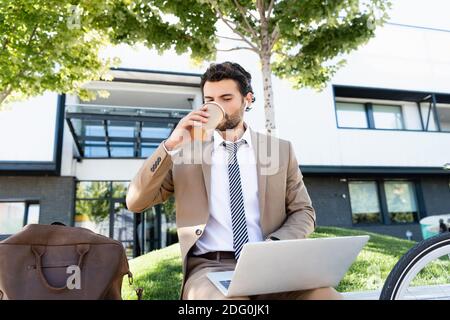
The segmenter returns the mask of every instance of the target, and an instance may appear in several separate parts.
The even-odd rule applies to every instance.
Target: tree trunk
[[[10,87],[5,88],[3,91],[0,91],[0,111],[2,106],[3,103],[6,99],[11,93],[11,91],[12,91]]]
[[[266,132],[270,135],[277,136],[277,132],[275,122],[274,101],[273,97],[272,78],[272,73],[270,59],[270,55],[266,55],[261,57],[262,69],[263,80],[264,100],[265,124]]]
[[[269,33],[269,17],[266,17],[265,1],[257,1],[257,7],[260,15],[261,27],[260,25],[261,31],[260,35],[261,45],[260,51],[259,53],[262,66],[263,85],[264,95],[265,126],[268,135],[277,136],[275,121],[274,102],[273,98],[272,81],[271,56],[272,56],[271,51],[272,45]]]

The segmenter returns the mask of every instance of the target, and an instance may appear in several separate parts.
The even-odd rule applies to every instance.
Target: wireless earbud
[[[245,105],[244,110],[246,111],[250,111],[251,109],[249,106],[247,101],[245,101]]]

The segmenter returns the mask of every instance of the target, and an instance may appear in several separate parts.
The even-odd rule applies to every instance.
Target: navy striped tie
[[[225,141],[221,144],[225,146],[228,153],[228,171],[231,213],[233,237],[233,245],[236,260],[238,259],[244,244],[249,241],[247,229],[242,189],[240,176],[239,165],[237,159],[237,151],[240,146],[247,142],[243,139],[235,143]]]

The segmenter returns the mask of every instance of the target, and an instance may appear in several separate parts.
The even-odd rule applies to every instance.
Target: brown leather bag
[[[77,300],[86,299],[90,300],[105,299],[120,300],[123,276],[128,274],[130,282],[132,278],[124,248],[120,242],[103,236],[84,228],[69,227],[62,225],[44,225],[32,224],[26,226],[18,233],[0,242],[0,299],[22,299],[46,299]]]

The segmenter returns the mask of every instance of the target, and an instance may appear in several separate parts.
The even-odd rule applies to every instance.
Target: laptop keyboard
[[[222,286],[227,289],[229,288],[231,281],[232,280],[222,280],[224,281],[219,281]]]

